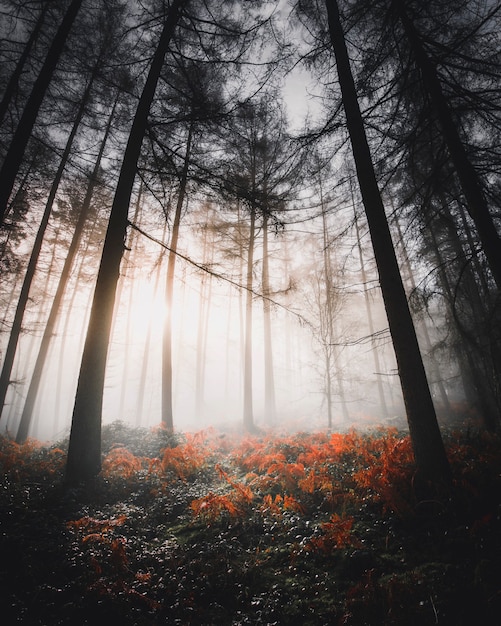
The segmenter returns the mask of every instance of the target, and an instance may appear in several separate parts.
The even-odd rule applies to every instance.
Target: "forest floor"
[[[243,436],[211,430],[194,434],[171,435],[161,430],[131,429],[118,422],[103,429],[103,473],[89,484],[71,488],[64,485],[65,444],[46,446],[30,441],[20,447],[6,438],[0,439],[1,490],[0,495],[0,620],[5,624],[56,626],[62,624],[179,625],[393,625],[499,625],[501,612],[501,437],[477,431],[443,433],[454,476],[452,490],[425,496],[417,494],[409,438],[393,430],[345,433]]]

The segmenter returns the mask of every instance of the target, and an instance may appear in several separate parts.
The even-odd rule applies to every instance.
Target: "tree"
[[[66,482],[71,483],[88,479],[99,473],[101,466],[101,418],[106,361],[116,290],[128,221],[128,210],[142,143],[148,122],[148,115],[167,50],[188,0],[173,0],[165,14],[162,30],[137,107],[124,154],[113,202],[95,289],[74,404],[66,470]]]
[[[365,264],[358,218],[355,205],[354,208],[355,213],[354,220],[361,275],[362,280],[365,305],[369,330],[371,337],[372,351],[376,375],[380,413],[384,416],[389,416],[383,385],[381,379],[381,368],[378,348],[374,340],[374,334],[375,330],[372,311],[367,283],[367,273]]]
[[[436,68],[425,49],[422,38],[406,9],[404,2],[392,0],[392,7],[401,22],[406,35],[417,66],[420,72],[424,88],[434,107],[449,153],[450,158],[453,163],[465,197],[470,215],[475,224],[493,275],[499,289],[501,289],[501,240],[498,234],[485,197],[480,179],[476,170],[469,158],[446,98],[444,94]]]
[[[227,154],[226,193],[238,199],[238,209],[242,203],[248,213],[248,242],[246,252],[245,288],[246,292],[243,373],[244,384],[243,415],[244,427],[250,431],[254,428],[253,405],[253,360],[252,355],[254,275],[256,244],[259,232],[263,232],[262,289],[264,324],[264,344],[265,411],[271,422],[274,418],[274,383],[272,349],[270,295],[272,295],[269,279],[268,231],[272,223],[278,230],[281,226],[280,214],[301,180],[302,152],[298,149],[293,150],[292,142],[286,131],[286,117],[275,99],[276,93],[272,90],[253,101],[244,102],[240,107],[227,141]]]
[[[113,121],[118,100],[118,95],[109,116],[105,131],[92,172],[89,178],[85,195],[75,227],[72,239],[70,243],[46,324],[31,378],[16,438],[17,443],[23,443],[28,435],[36,399],[51,340],[53,336],[62,301],[70,275],[71,270],[91,207],[91,203],[95,187],[98,182],[99,173],[104,152]]]
[[[82,98],[57,171],[51,187],[30,256],[19,298],[0,376],[0,410],[4,408],[7,391],[10,383],[11,373],[22,325],[24,315],[44,238],[58,189],[69,158],[71,153],[74,141],[85,111],[90,96],[93,83],[97,73],[97,63],[87,84]]]
[[[193,132],[192,124],[189,125],[183,168],[181,174],[170,243],[169,249],[166,285],[166,314],[164,324],[162,359],[162,424],[170,431],[174,430],[173,409],[173,392],[172,381],[173,377],[172,362],[172,314],[173,300],[174,278],[181,214],[185,199],[191,151]]]
[[[450,481],[450,470],[437,421],[413,323],[399,269],[388,224],[377,181],[358,101],[339,11],[336,0],[326,0],[327,17],[330,39],[335,57],[344,110],[361,194],[369,227],[384,302],[397,361],[411,439],[417,468],[423,479],[431,482]]]
[[[263,252],[261,281],[262,285],[263,303],[264,339],[264,367],[265,389],[265,404],[264,406],[266,418],[272,425],[276,420],[276,411],[275,388],[273,355],[272,332],[271,309],[271,303],[270,301],[272,293],[270,285],[269,264],[269,252],[268,239],[269,221],[268,210],[263,211]]]

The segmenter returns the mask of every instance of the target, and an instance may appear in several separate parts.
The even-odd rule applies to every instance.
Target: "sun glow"
[[[128,314],[132,326],[137,333],[142,329],[146,330],[149,328],[156,331],[161,330],[164,324],[167,312],[167,306],[164,294],[161,289],[155,288],[155,283],[151,280],[136,280],[134,284],[133,292],[130,299]]]

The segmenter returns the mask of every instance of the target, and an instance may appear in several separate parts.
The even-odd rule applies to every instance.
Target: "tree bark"
[[[377,182],[371,155],[361,114],[336,0],[326,0],[329,29],[336,62],[344,109],[362,198],[369,226],[379,277],[384,302],[397,361],[414,455],[418,472],[425,481],[449,483],[451,478],[450,470],[439,428],[409,308],[398,265],[384,208]]]
[[[174,0],[167,14],[163,28],[138,105],[125,151],[113,202],[94,294],[81,365],[74,406],[66,469],[66,483],[81,482],[98,474],[101,467],[101,424],[105,371],[115,296],[128,222],[128,211],[139,157],[148,117],[165,56],[179,19],[181,10],[188,0]]]

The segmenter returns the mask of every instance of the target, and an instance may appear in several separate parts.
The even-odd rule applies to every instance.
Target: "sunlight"
[[[155,290],[155,286],[152,280],[145,280],[138,279],[134,280],[133,295],[128,313],[133,328],[138,332],[142,329],[145,334],[150,326],[153,331],[161,331],[164,323],[167,311],[164,295],[160,289]]]

